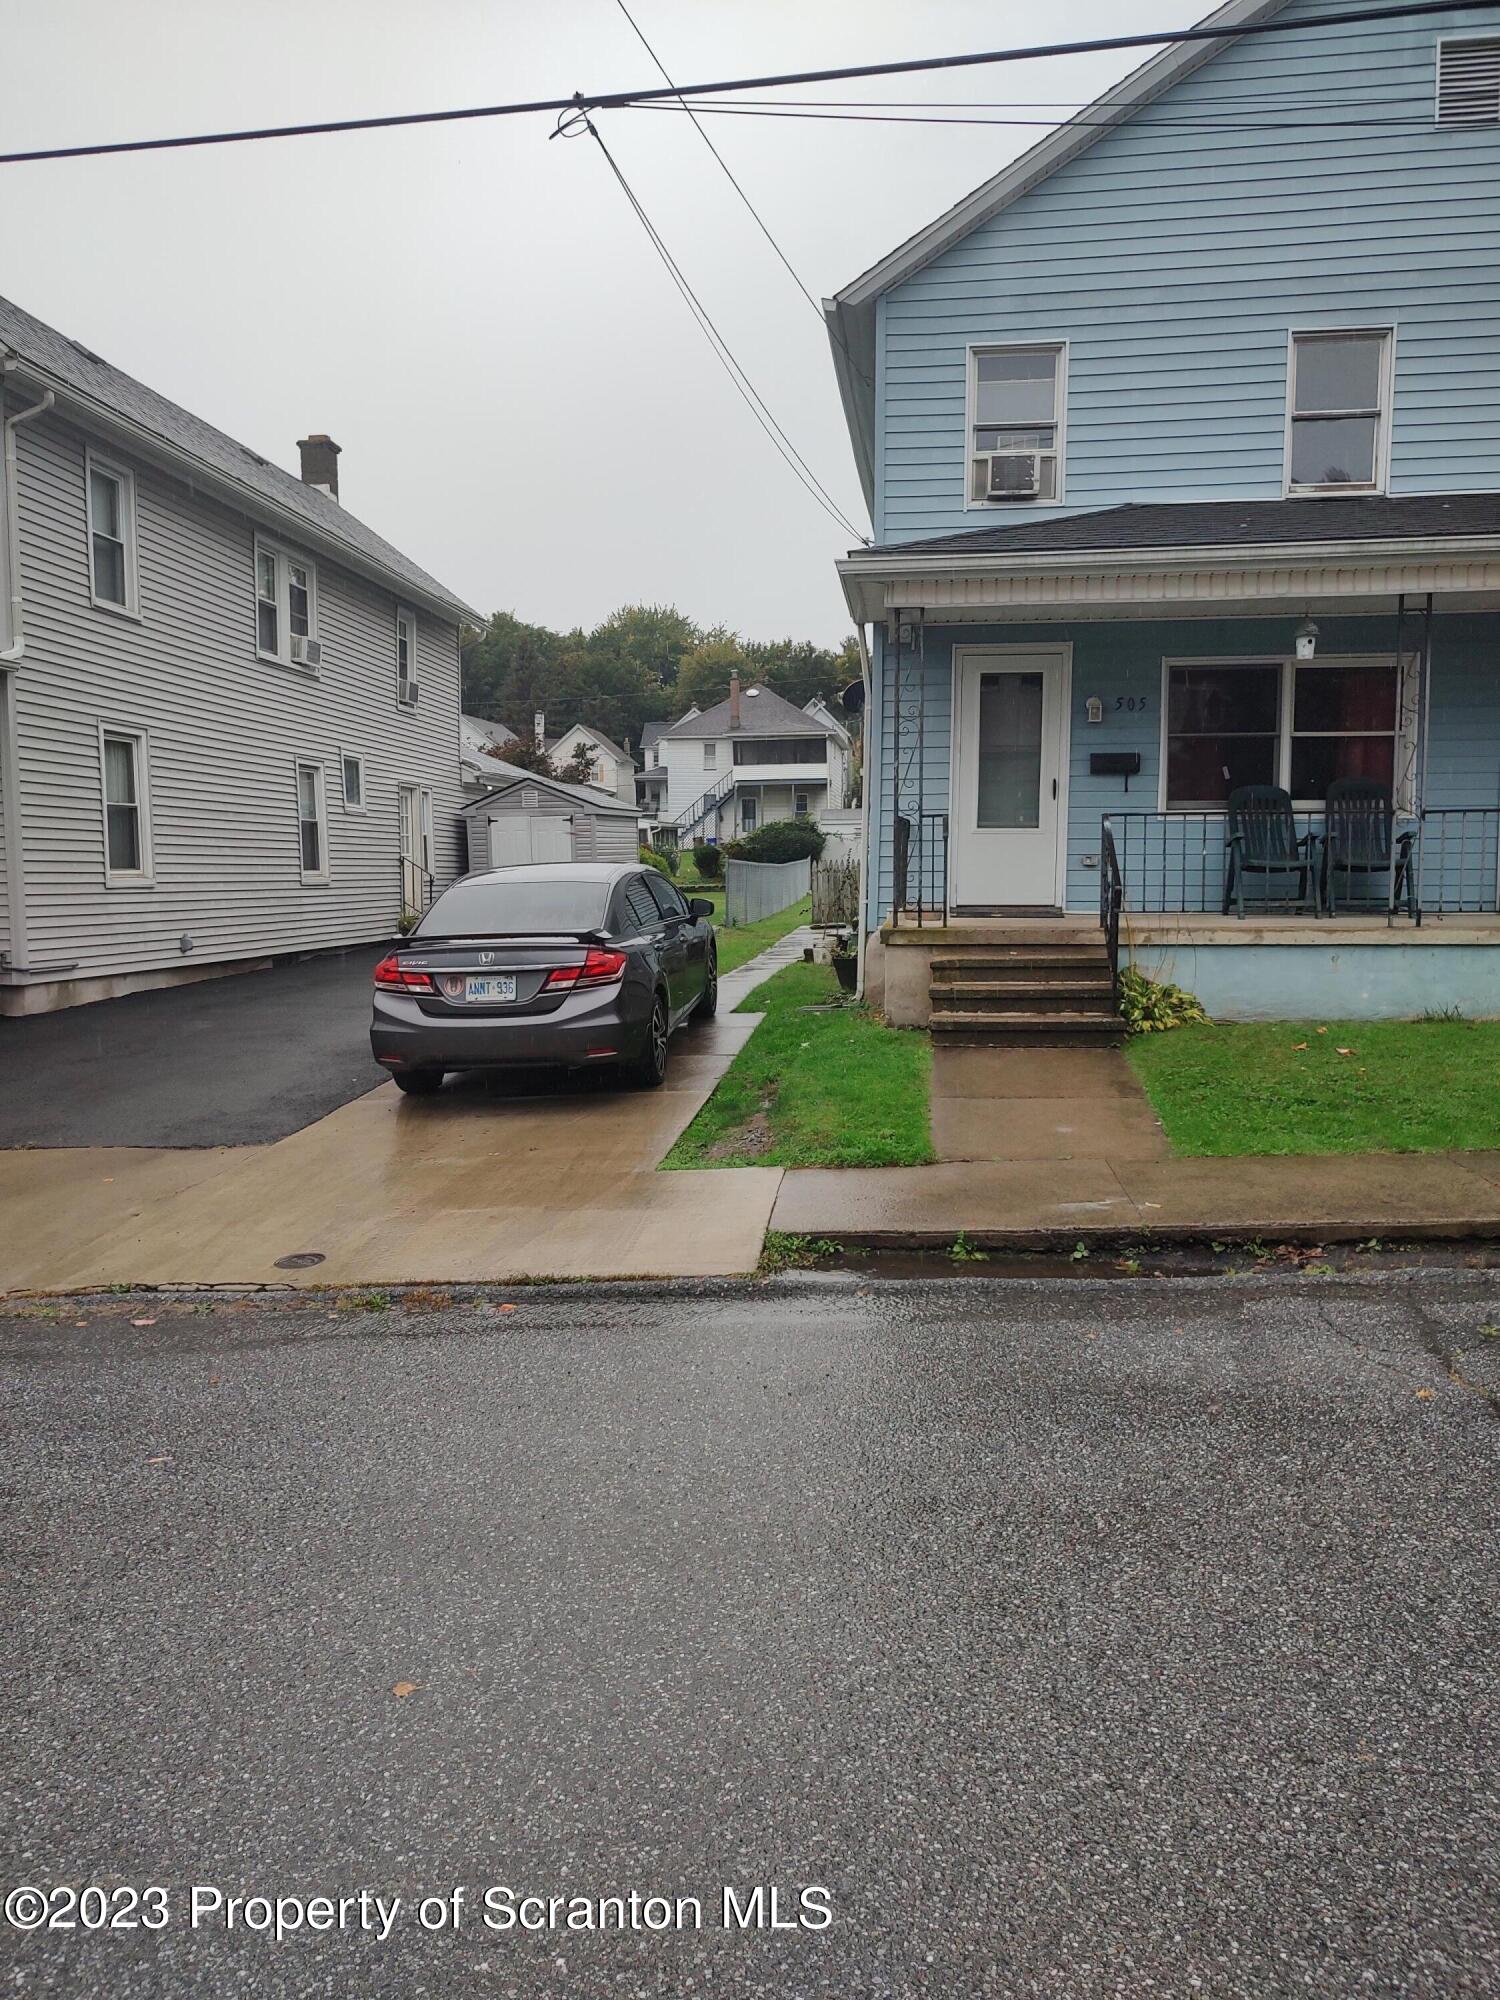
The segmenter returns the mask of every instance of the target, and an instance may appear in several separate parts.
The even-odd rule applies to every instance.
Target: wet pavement
[[[7,1411],[8,1758],[0,1830],[6,1882],[164,1886],[165,1929],[11,1939],[17,1991],[29,1994],[582,1996],[1051,1997],[1488,1996],[1498,1989],[1495,1631],[1500,1588],[1500,1278],[1477,1271],[1350,1278],[893,1284],[849,1276],[701,1285],[226,1297],[135,1295],[0,1306],[0,1399]],[[487,1930],[486,1886],[546,1895],[687,1897],[667,1931]],[[349,1903],[343,1927],[274,1939],[224,1915],[230,1896],[353,1894],[402,1899],[383,1943]],[[725,1885],[749,1908],[755,1884],[777,1888],[784,1929],[723,1927]],[[424,1929],[419,1900],[462,1886],[461,1921]],[[185,1894],[194,1882],[225,1899],[189,1929]]]

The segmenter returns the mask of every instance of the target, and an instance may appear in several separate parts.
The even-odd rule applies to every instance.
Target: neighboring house
[[[652,835],[660,826],[666,803],[667,771],[660,761],[659,741],[665,725],[656,720],[643,724],[641,739],[642,768],[636,771],[635,781],[642,835]]]
[[[29,1012],[191,977],[270,956],[375,940],[461,867],[458,623],[476,618],[459,599],[339,506],[336,445],[321,435],[302,440],[302,478],[284,472],[11,304],[0,300],[0,393],[6,445],[0,528],[0,1013]]]
[[[559,773],[568,767],[581,749],[589,755],[590,767],[587,783],[622,800],[631,801],[635,798],[636,767],[628,748],[622,748],[601,732],[587,724],[577,724],[560,735],[546,738],[546,749]]]
[[[460,718],[460,758],[462,778],[466,792],[485,790],[494,784],[497,760],[503,760],[506,747],[519,741],[517,734],[504,723],[463,713]]]
[[[868,987],[898,1019],[926,1019],[933,938],[962,916],[968,945],[1010,916],[1055,917],[1059,944],[1123,902],[1123,952],[1194,987],[1216,1014],[1416,1014],[1431,1006],[1500,1015],[1500,291],[1500,5],[1479,12],[1345,23],[1171,47],[846,288],[827,308],[835,363],[876,538],[839,565],[851,612],[872,634],[872,698],[866,733]],[[1413,842],[1422,921],[1386,923],[1387,876],[1366,880],[1377,914],[1319,923],[1308,913],[1224,920],[1227,794],[1253,782],[1289,790],[1302,832],[1322,841],[1329,784],[1358,777],[1385,785]],[[1223,27],[1337,15],[1340,0],[1234,0],[1210,18]],[[1250,884],[1286,898],[1299,884],[1277,875]]]
[[[463,809],[467,832],[467,861],[470,871],[545,861],[628,861],[636,859],[638,848],[636,809],[632,802],[612,800],[596,788],[565,783],[501,762],[493,790]]]
[[[818,700],[801,710],[766,687],[742,687],[736,675],[728,699],[702,712],[693,710],[663,731],[651,747],[652,767],[667,773],[659,819],[680,841],[728,839],[772,820],[809,816],[844,805],[848,780],[850,737],[843,724]]]

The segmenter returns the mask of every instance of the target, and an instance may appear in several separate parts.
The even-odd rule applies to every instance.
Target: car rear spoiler
[[[601,928],[518,933],[491,932],[480,934],[459,933],[438,935],[432,934],[417,938],[410,934],[398,935],[389,942],[392,950],[419,949],[435,945],[503,943],[507,945],[526,946],[566,941],[589,945],[606,943],[611,933]]]

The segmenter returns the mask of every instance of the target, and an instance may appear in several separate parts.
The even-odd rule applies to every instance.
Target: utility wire
[[[685,302],[705,334],[722,366],[771,442],[810,495],[839,526],[865,546],[871,539],[849,519],[824,487],[772,413],[721,334],[642,205],[593,122],[585,117],[582,126],[595,140],[628,201]]]
[[[1127,123],[1127,112],[1095,119],[1078,114],[1068,119],[967,115],[925,115],[914,112],[843,111],[803,109],[794,105],[751,107],[734,104],[704,104],[699,114],[825,122],[862,122],[934,126],[1045,129],[1085,128],[1112,129]],[[1294,132],[1302,127],[1302,112],[1318,113],[1318,130],[1432,128],[1432,114],[1404,116],[1385,114],[1362,118],[1328,118],[1313,104],[1271,118],[1199,117],[1157,115],[1152,118],[1151,130],[1208,134],[1219,133]],[[638,110],[675,112],[689,108],[656,102],[629,107]]]
[[[675,102],[687,115],[775,254],[821,324],[825,321],[822,309],[788,258],[691,106],[679,95]],[[627,7],[626,0],[617,0],[617,6],[669,86],[674,82],[661,60]]]
[[[1438,15],[1462,15],[1492,6],[1495,0],[1402,0],[1395,6],[1365,6],[1301,17],[1274,19],[1231,26],[1202,25],[1190,28],[876,64],[864,64],[661,88],[589,94],[441,110],[25,150],[0,153],[0,165],[156,151],[524,115],[622,107],[667,99],[713,96],[734,92],[989,65],[1048,58],[1228,40]]]

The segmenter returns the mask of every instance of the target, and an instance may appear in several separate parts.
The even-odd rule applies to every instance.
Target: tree
[[[505,747],[504,760],[511,765],[548,777],[555,778],[559,775],[551,757],[542,745],[538,743],[533,732],[529,729],[520,735],[519,740]]]
[[[566,763],[556,770],[556,775],[564,782],[580,785],[593,783],[594,763],[594,753],[587,743],[580,743]]]
[[[711,635],[683,660],[677,677],[675,713],[679,715],[690,705],[705,710],[727,698],[732,674],[738,670],[743,681],[747,671],[744,647],[736,636],[720,631]]]

